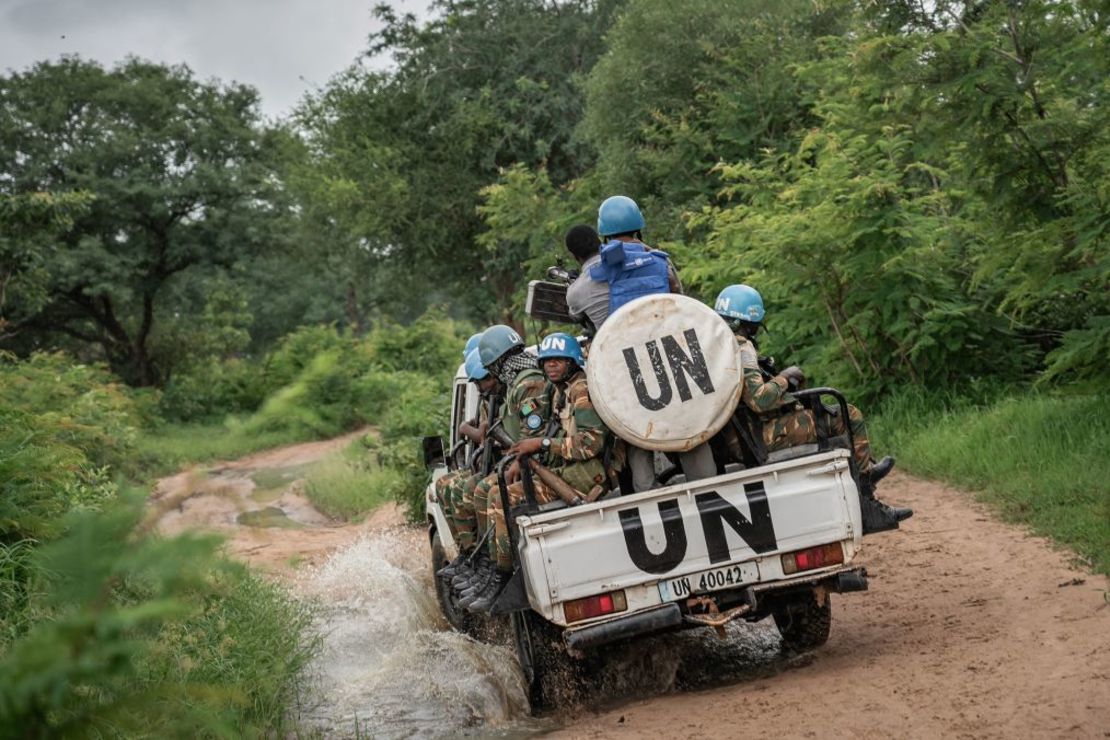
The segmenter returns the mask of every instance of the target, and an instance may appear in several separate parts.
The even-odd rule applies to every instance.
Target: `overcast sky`
[[[331,75],[351,64],[366,47],[368,34],[375,28],[370,12],[377,0],[0,0],[0,71],[23,70],[35,62],[71,53],[109,65],[130,54],[165,63],[186,63],[201,78],[212,77],[249,84],[261,90],[263,112],[273,117],[285,114],[306,90],[324,84]],[[428,0],[390,0],[398,10],[424,15]],[[386,65],[387,60],[377,60],[376,66]]]

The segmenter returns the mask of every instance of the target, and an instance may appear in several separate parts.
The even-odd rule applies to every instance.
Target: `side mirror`
[[[430,470],[445,466],[446,462],[444,450],[444,442],[442,436],[429,436],[422,439],[422,447],[424,464]]]

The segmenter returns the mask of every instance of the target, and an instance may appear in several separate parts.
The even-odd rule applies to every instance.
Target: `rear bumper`
[[[674,602],[609,621],[574,629],[567,629],[564,633],[564,639],[568,647],[574,650],[580,650],[592,648],[616,641],[633,637],[643,636],[677,627],[683,623],[683,618],[678,604]]]

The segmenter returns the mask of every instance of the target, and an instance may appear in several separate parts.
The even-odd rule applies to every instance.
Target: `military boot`
[[[498,597],[509,581],[512,575],[510,571],[497,570],[486,586],[476,598],[470,601],[465,607],[472,612],[489,612]]]
[[[468,563],[470,557],[469,553],[461,552],[447,565],[436,571],[436,576],[450,582],[452,578],[459,573],[464,566]]]
[[[490,583],[496,580],[498,571],[495,569],[491,569],[478,579],[468,586],[466,590],[460,593],[458,603],[461,608],[469,608],[472,603],[477,600],[484,594]]]
[[[867,473],[871,484],[873,485],[877,483],[883,478],[893,469],[895,462],[894,458],[890,456],[886,456],[871,466]]]
[[[483,549],[461,567],[452,579],[451,584],[457,591],[461,591],[465,589],[467,585],[479,577],[486,575],[492,566],[492,564],[487,552]]]
[[[874,494],[874,485],[870,480],[862,481],[860,492],[860,499],[863,530],[863,535],[897,529],[900,522],[911,517],[913,513],[912,509],[905,507],[893,507],[877,499]]]

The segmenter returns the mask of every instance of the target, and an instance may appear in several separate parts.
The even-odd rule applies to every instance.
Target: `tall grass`
[[[357,441],[340,453],[331,455],[311,470],[306,478],[305,493],[318,509],[330,516],[349,521],[357,520],[386,501],[400,499],[400,491],[406,481],[402,472],[389,468],[384,468],[372,458],[363,443]]]
[[[1011,521],[1020,522],[1075,549],[1096,571],[1110,574],[1110,398],[1095,396],[1065,396],[1019,391],[984,401],[929,396],[920,392],[908,392],[889,399],[871,421],[872,436],[880,450],[893,450],[906,470],[972,489]]]

